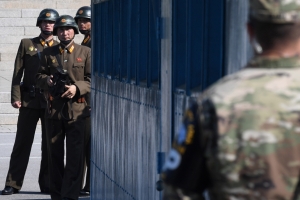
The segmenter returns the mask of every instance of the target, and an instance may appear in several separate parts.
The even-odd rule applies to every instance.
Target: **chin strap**
[[[46,31],[42,30],[41,32],[45,35],[53,35],[53,31]]]

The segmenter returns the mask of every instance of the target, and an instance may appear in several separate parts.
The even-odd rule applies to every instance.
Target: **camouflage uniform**
[[[259,56],[251,60],[246,68],[234,74],[224,77],[207,90],[198,98],[197,103],[185,112],[182,126],[174,141],[173,148],[164,167],[163,179],[168,183],[164,193],[164,199],[181,199],[184,194],[192,199],[203,199],[202,192],[207,189],[211,200],[273,200],[277,199],[284,200],[291,200],[299,183],[300,161],[300,105],[300,60],[299,56],[287,58],[269,59]],[[274,23],[287,23],[299,21],[300,12],[295,10],[300,9],[300,1],[294,0],[250,0],[250,16],[262,21],[268,21]],[[199,185],[204,182],[208,184]]]

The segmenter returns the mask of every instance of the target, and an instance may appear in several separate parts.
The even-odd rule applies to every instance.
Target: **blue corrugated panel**
[[[184,91],[189,96],[195,88],[197,90],[202,90],[215,81],[224,75],[223,51],[224,39],[224,5],[223,1],[217,0],[208,0],[204,1],[194,0],[173,0],[173,49],[173,87],[175,90]]]
[[[158,84],[159,82],[160,66],[160,38],[157,37],[158,19],[160,19],[160,1],[158,0],[145,1],[135,0],[113,0],[109,1],[104,1],[99,4],[95,4],[94,11],[93,28],[95,32],[95,45],[94,64],[95,68],[94,72],[97,72],[98,76],[102,76],[120,80],[120,81],[128,83],[134,83],[138,85],[141,83],[147,87],[151,87],[153,83]]]

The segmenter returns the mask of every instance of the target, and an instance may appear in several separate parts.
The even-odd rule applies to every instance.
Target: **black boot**
[[[10,186],[5,186],[4,190],[2,190],[2,195],[11,195],[19,192],[19,190]]]

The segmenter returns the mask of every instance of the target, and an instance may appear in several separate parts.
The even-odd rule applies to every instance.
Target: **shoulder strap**
[[[66,101],[64,102],[60,112],[61,115],[64,120],[69,121],[73,120],[73,115],[72,102],[71,104],[70,99],[66,99]],[[66,104],[67,102],[68,104],[69,109],[70,107],[71,113],[71,117],[69,118],[64,116],[63,111]],[[63,70],[63,66],[61,62],[60,56],[57,54],[55,55],[60,68]]]

